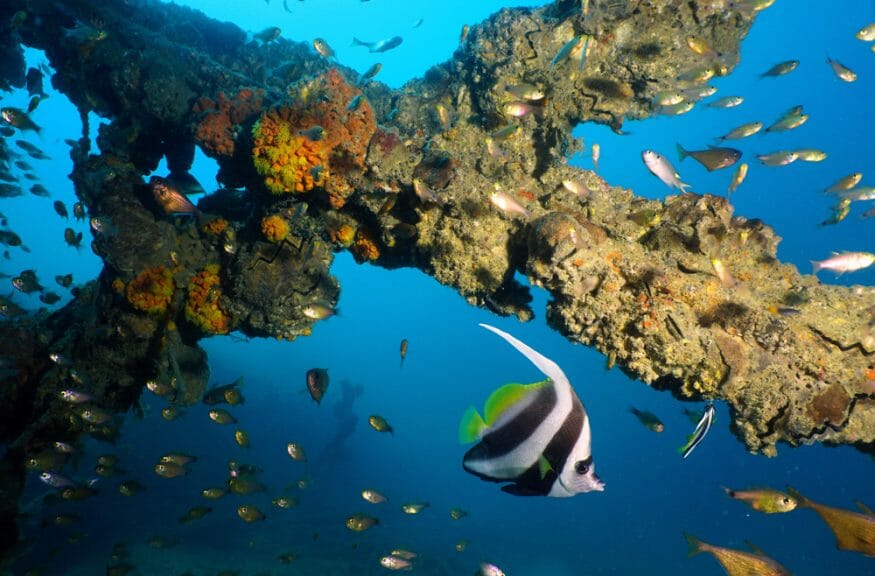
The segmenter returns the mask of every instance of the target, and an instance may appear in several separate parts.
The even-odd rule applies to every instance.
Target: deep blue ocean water
[[[339,315],[315,326],[312,336],[290,343],[225,336],[204,340],[214,383],[225,384],[243,375],[246,404],[231,409],[253,444],[248,450],[235,445],[232,428],[209,422],[206,405],[192,406],[179,421],[162,420],[163,401],[146,393],[147,417],[127,419],[118,445],[89,443],[78,474],[86,474],[98,453],[117,453],[128,478],[138,478],[149,490],[133,499],[117,494],[117,479],[104,480],[100,496],[65,508],[84,517],[80,527],[40,529],[42,486],[35,477],[28,479],[26,532],[32,547],[17,568],[45,565],[47,574],[102,574],[115,542],[125,541],[141,574],[216,574],[225,569],[247,574],[380,574],[379,557],[400,546],[421,555],[415,574],[473,574],[481,561],[495,562],[510,576],[722,574],[711,556],[688,557],[684,531],[717,545],[740,548],[750,540],[797,575],[859,575],[875,573],[875,560],[837,550],[831,532],[810,509],[766,516],[726,497],[721,487],[792,486],[816,501],[850,510],[856,498],[875,506],[875,461],[850,448],[779,446],[776,459],[752,455],[730,434],[728,413],[720,403],[712,433],[687,461],[675,452],[692,428],[680,403],[607,366],[599,352],[571,343],[545,326],[546,294],[534,288],[536,319],[525,324],[468,306],[460,296],[417,271],[362,267],[341,253],[332,268],[342,285]],[[725,194],[730,171],[707,172],[692,160],[677,162],[675,142],[696,150],[739,124],[759,119],[768,124],[793,105],[803,104],[811,120],[796,130],[737,141],[751,167],[747,180],[732,197],[737,214],[764,219],[783,239],[778,255],[808,273],[811,261],[845,249],[875,251],[875,221],[860,218],[873,203],[855,205],[846,220],[834,226],[819,226],[830,214],[831,199],[819,192],[849,172],[863,172],[862,185],[875,185],[873,146],[875,54],[853,34],[875,18],[871,1],[780,0],[760,15],[742,46],[741,63],[729,76],[712,81],[720,96],[739,94],[746,103],[730,111],[698,107],[686,115],[626,123],[627,137],[600,126],[579,126],[588,151],[571,162],[589,168],[591,143],[601,144],[600,174],[609,182],[657,199],[670,193],[642,164],[639,153],[649,147],[668,156],[695,192]],[[594,459],[607,490],[566,499],[512,497],[464,472],[455,431],[467,405],[481,406],[490,392],[505,382],[539,380],[536,369],[497,337],[476,326],[487,322],[514,334],[562,366],[586,406],[592,425]],[[378,60],[384,64],[378,79],[395,88],[452,55],[462,24],[478,22],[502,6],[532,4],[524,2],[288,1],[295,15],[284,12],[281,1],[212,2],[190,0],[189,5],[254,32],[275,24],[292,40],[327,39],[341,62],[362,71]],[[12,251],[12,260],[0,260],[0,271],[11,274],[34,267],[47,285],[55,275],[73,271],[77,284],[97,276],[101,262],[89,251],[88,223],[67,223],[54,215],[48,199],[31,197],[4,199],[0,209],[32,252]],[[55,92],[33,116],[45,129],[42,137],[26,136],[53,156],[53,161],[34,162],[44,185],[69,206],[75,201],[64,138],[76,137],[81,129],[75,110]],[[259,466],[268,492],[207,502],[199,496],[200,489],[224,484],[229,458]],[[798,147],[819,147],[829,154],[827,161],[776,168],[760,167],[753,154]],[[170,450],[199,455],[186,478],[165,480],[151,472],[155,460]],[[328,368],[331,384],[322,405],[315,405],[304,389],[304,373],[312,367]],[[350,45],[352,36],[372,40],[403,35],[400,48],[377,56]],[[361,534],[345,529],[344,518],[358,511],[378,515],[381,524]],[[627,410],[633,406],[656,413],[666,425],[661,435],[645,429]],[[772,64],[792,58],[801,60],[798,70],[783,78],[758,79]],[[873,285],[875,269],[839,277],[821,272],[823,282]],[[248,501],[268,514],[265,522],[244,525],[234,511]],[[855,84],[840,82],[825,61],[830,55],[859,73]],[[215,164],[200,154],[193,173],[209,188],[214,181]],[[184,526],[176,522],[190,507],[203,504],[214,507],[205,518]],[[62,232],[69,224],[86,235],[81,252],[64,245]],[[366,423],[369,414],[382,414],[396,430],[393,435],[375,433]],[[270,506],[289,484],[300,505],[288,511]],[[410,500],[429,501],[430,507],[416,517],[403,514],[399,505]],[[360,498],[362,488],[380,489],[390,500],[375,507]],[[293,462],[285,452],[290,440],[305,446],[309,462]],[[155,550],[146,541],[157,534],[178,541],[172,548]],[[25,105],[25,93],[3,94],[2,105]],[[288,551],[300,556],[291,566],[280,565],[275,556]],[[399,368],[400,339],[409,340],[408,358]],[[40,302],[16,292],[15,301],[35,309]],[[456,506],[470,514],[455,522],[448,514]],[[29,65],[45,61],[44,55],[30,50]],[[80,543],[68,543],[68,535],[86,532]],[[468,541],[465,552],[455,552],[454,543]]]

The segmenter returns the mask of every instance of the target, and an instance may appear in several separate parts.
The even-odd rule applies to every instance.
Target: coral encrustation
[[[165,312],[170,303],[175,289],[172,273],[165,266],[158,266],[142,271],[129,282],[125,290],[126,299],[136,309],[144,312],[155,313]]]
[[[261,229],[263,234],[267,240],[273,243],[278,243],[284,240],[289,235],[289,225],[283,218],[275,214],[270,216],[263,218],[261,222]]]
[[[207,154],[213,157],[226,156],[233,156],[235,149],[235,140],[238,134],[240,125],[244,123],[247,119],[261,112],[263,108],[263,90],[259,89],[255,90],[244,88],[231,98],[220,92],[215,101],[207,97],[203,97],[196,102],[193,108],[193,112],[200,115],[196,130],[196,139]]]
[[[229,332],[230,321],[228,315],[220,306],[221,290],[218,264],[212,264],[207,266],[193,277],[188,286],[188,293],[185,306],[185,314],[187,319],[208,333],[217,334],[225,334]]]

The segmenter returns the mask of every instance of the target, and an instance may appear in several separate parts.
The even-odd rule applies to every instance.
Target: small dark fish
[[[208,414],[210,419],[219,424],[226,424],[237,423],[237,421],[227,410],[221,409],[211,409]]]
[[[21,246],[21,237],[17,234],[11,230],[0,230],[0,244],[4,244],[7,246]]]
[[[760,78],[781,76],[788,74],[796,69],[799,64],[799,60],[788,60],[775,65],[765,72],[760,74]]]
[[[67,210],[66,206],[61,200],[56,200],[53,204],[54,209],[57,214],[66,220],[70,219],[69,218],[69,214]]]
[[[360,75],[358,79],[358,83],[361,84],[366,82],[375,77],[380,71],[383,65],[379,62],[374,64],[366,71]]]
[[[118,227],[114,225],[108,217],[101,217],[91,217],[90,224],[91,228],[97,235],[108,236],[112,236],[118,233]]]
[[[43,197],[49,198],[51,196],[50,192],[41,184],[37,183],[31,186],[30,191],[34,196]]]
[[[15,160],[14,165],[18,168],[23,171],[33,171],[33,167],[25,161],[23,160]]]
[[[366,514],[354,514],[346,519],[346,525],[348,529],[358,532],[362,532],[379,523],[379,519]]]
[[[400,351],[401,365],[402,367],[407,354],[408,346],[408,339],[402,339],[400,346]]]
[[[312,398],[318,404],[320,403],[327,389],[329,382],[328,372],[327,369],[315,368],[307,371],[306,376],[306,382],[307,388]]]
[[[41,128],[35,123],[34,123],[25,111],[17,108],[9,107],[0,108],[0,116],[9,125],[22,131],[32,130],[40,134]]]
[[[393,433],[394,431],[385,418],[381,416],[377,415],[371,415],[368,419],[369,425],[375,430],[379,432],[384,432]]]
[[[11,300],[11,297],[0,296],[0,318],[8,319],[12,319],[26,314],[26,310],[15,303]]]
[[[64,232],[64,240],[69,246],[77,248],[77,250],[81,248],[81,243],[83,236],[82,232],[76,233],[73,229],[68,227]]]
[[[43,81],[43,74],[41,70],[32,67],[27,70],[25,81],[26,88],[29,96],[45,96]]]
[[[19,139],[15,141],[15,145],[23,150],[30,155],[35,154],[43,154],[42,150],[38,147],[25,140]]]
[[[152,176],[150,180],[150,186],[155,199],[161,207],[165,214],[172,215],[185,214],[199,216],[200,212],[169,180],[156,176]]]
[[[687,442],[682,446],[678,450],[682,455],[685,460],[701,442],[707,434],[712,424],[716,412],[713,404],[708,403],[692,435],[690,435]]]
[[[239,386],[243,384],[244,380],[242,376],[229,384],[215,387],[207,391],[204,395],[202,401],[208,405],[215,405],[225,403],[232,405],[240,404],[244,402],[242,395],[239,391]]]
[[[184,466],[170,462],[160,462],[154,466],[155,473],[164,478],[174,478],[187,475],[188,471]]]
[[[403,42],[403,38],[399,36],[395,36],[389,39],[380,40],[375,42],[365,42],[353,37],[353,46],[363,46],[368,47],[370,52],[373,53],[385,52],[397,47]]]
[[[265,29],[258,33],[254,34],[253,38],[259,40],[264,43],[269,43],[279,38],[282,32],[280,28],[273,26]]]
[[[252,505],[242,505],[237,508],[237,515],[246,522],[251,523],[257,521],[262,521],[266,519],[266,516],[256,507]]]
[[[173,187],[181,193],[187,196],[198,194],[206,194],[206,191],[196,178],[188,172],[171,172],[165,179]]]
[[[7,138],[11,138],[15,134],[15,130],[13,127],[6,125],[2,125],[0,128],[0,135]]]
[[[61,297],[57,293],[50,291],[42,293],[39,297],[40,301],[48,305],[53,305],[60,301]]]
[[[635,415],[642,424],[650,430],[658,433],[664,431],[664,425],[658,417],[650,412],[639,410],[634,407],[630,407],[630,412]]]
[[[307,129],[298,130],[297,134],[306,138],[314,142],[322,140],[325,134],[325,130],[320,126],[316,125],[311,127]]]
[[[725,168],[733,165],[739,160],[742,154],[740,150],[726,147],[718,147],[710,146],[705,150],[693,151],[685,150],[680,144],[676,144],[680,162],[689,156],[693,157],[709,171]]]
[[[45,289],[40,284],[36,275],[35,271],[31,269],[28,269],[23,271],[16,277],[12,279],[12,283],[15,288],[24,293],[29,294],[38,291],[42,292]]]
[[[40,177],[35,174],[30,172],[26,172],[23,176],[26,180],[35,181],[39,181]]]
[[[29,101],[27,108],[27,113],[30,114],[34,112],[38,107],[41,102],[44,98],[38,95],[34,95]]]
[[[84,205],[80,202],[76,202],[73,206],[73,214],[76,220],[79,221],[86,219],[86,213]]]
[[[364,96],[363,94],[359,94],[352,99],[351,99],[346,108],[347,110],[352,112],[357,110],[363,100]]]
[[[188,510],[184,515],[179,518],[179,523],[186,524],[193,522],[195,520],[203,518],[207,514],[212,511],[212,507],[202,506],[197,506]]]
[[[21,187],[13,184],[5,183],[0,183],[0,197],[7,198],[13,197],[17,197],[23,195]]]

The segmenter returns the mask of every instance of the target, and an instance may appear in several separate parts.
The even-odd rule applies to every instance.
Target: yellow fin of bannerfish
[[[459,427],[458,436],[460,444],[467,444],[478,440],[482,435],[483,431],[487,428],[487,424],[473,406],[469,406],[463,415]]]
[[[503,386],[494,391],[489,397],[486,402],[484,410],[485,422],[489,425],[493,425],[503,413],[523,399],[536,392],[542,387],[551,383],[550,379],[531,384],[510,383]]]
[[[543,454],[539,456],[538,462],[539,470],[542,481],[546,476],[549,471],[553,470],[552,466]]]

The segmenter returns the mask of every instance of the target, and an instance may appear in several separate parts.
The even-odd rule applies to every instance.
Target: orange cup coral
[[[376,260],[381,255],[375,239],[371,233],[364,229],[359,229],[355,236],[355,240],[352,249],[354,257],[359,261],[371,261]]]
[[[263,234],[267,240],[273,243],[278,243],[283,241],[289,234],[289,226],[287,222],[278,215],[275,214],[270,216],[263,218],[261,222],[261,229]]]
[[[162,266],[145,269],[130,281],[125,290],[126,299],[137,310],[150,313],[160,313],[166,310],[171,301],[175,288],[172,274],[168,269]]]
[[[328,179],[327,160],[327,153],[320,141],[314,141],[298,134],[291,121],[292,113],[289,108],[280,108],[267,111],[253,127],[253,136],[254,144],[252,152],[255,169],[264,179],[265,187],[274,194],[293,193],[305,193],[322,184]]]
[[[218,264],[212,264],[195,274],[188,286],[188,292],[185,307],[185,314],[187,319],[206,332],[214,334],[225,334],[229,332],[229,318],[227,314],[220,306],[221,290],[220,285],[219,268]]]

